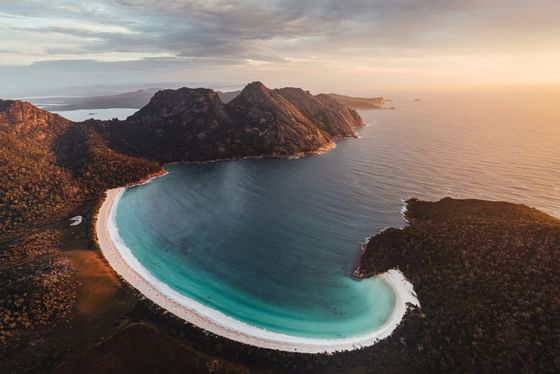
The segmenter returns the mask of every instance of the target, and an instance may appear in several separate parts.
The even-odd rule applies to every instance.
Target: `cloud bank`
[[[363,81],[366,73],[369,82],[380,86],[396,84],[427,82],[436,73],[428,68],[434,66],[445,75],[464,60],[471,60],[469,74],[475,74],[474,69],[481,69],[481,75],[494,73],[503,79],[523,67],[529,54],[542,60],[557,61],[560,44],[559,2],[543,0],[530,2],[515,0],[476,1],[410,0],[272,0],[266,1],[180,0],[101,0],[86,2],[63,0],[44,1],[22,0],[1,5],[0,11],[0,30],[5,40],[0,48],[0,82],[7,92],[22,86],[19,77],[30,76],[38,81],[24,83],[27,87],[86,85],[95,82],[137,82],[204,81],[240,83],[248,78],[271,80],[273,85],[304,79],[311,82],[337,75],[353,82]],[[556,73],[551,65],[543,68],[548,75]],[[506,70],[497,71],[500,64],[507,64]]]

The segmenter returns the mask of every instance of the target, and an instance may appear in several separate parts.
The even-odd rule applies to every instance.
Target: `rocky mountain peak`
[[[269,91],[268,87],[267,87],[260,81],[255,81],[246,85],[246,86],[243,91],[257,91],[264,92]]]
[[[215,91],[208,89],[200,88],[194,89],[185,87],[175,90],[168,89],[158,91],[152,98],[148,104],[135,114],[132,118],[139,119],[147,116],[153,118],[164,118],[181,116],[194,110],[199,112],[210,111],[223,108],[223,104]]]
[[[282,97],[283,96],[277,94],[275,91],[270,89],[260,82],[254,82],[248,84],[235,99],[232,100],[228,105],[233,108],[241,106],[245,107],[250,106],[265,108],[268,107],[284,107],[291,104]]]

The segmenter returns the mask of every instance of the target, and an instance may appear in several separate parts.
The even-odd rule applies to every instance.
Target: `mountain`
[[[222,102],[214,91],[207,89],[198,89],[182,88],[177,90],[164,90],[157,92],[146,106],[125,121],[116,121],[101,123],[104,132],[115,147],[127,153],[165,162],[188,160],[206,160],[219,157],[220,150],[224,149],[222,143],[229,139],[229,134],[233,131],[232,122]]]
[[[30,221],[41,221],[46,219],[57,210],[61,208],[64,201],[70,199],[77,187],[72,181],[70,172],[57,166],[53,148],[53,144],[57,136],[61,135],[72,123],[61,117],[39,109],[28,103],[16,101],[6,101],[0,100],[0,163],[2,171],[0,175],[0,231],[16,228],[21,226]]]
[[[48,140],[55,136],[69,126],[71,122],[58,115],[50,113],[47,111],[39,109],[29,103],[16,100],[0,100],[0,131],[5,134],[11,134],[18,135],[32,141],[47,139]]]
[[[323,94],[314,96],[300,88],[294,88],[290,87],[274,90],[289,101],[308,117],[313,118],[317,126],[323,131],[333,138],[352,137],[356,136],[355,128],[365,126],[359,115],[353,110],[341,104],[327,95]]]
[[[354,97],[330,93],[329,96],[330,96],[343,105],[347,106],[354,109],[382,109],[385,105],[385,100],[383,97],[367,98]]]
[[[159,91],[145,107],[124,121],[98,122],[100,130],[116,149],[131,155],[144,157],[161,162],[182,161],[200,161],[218,159],[270,156],[289,156],[317,152],[333,145],[332,140],[345,136],[355,136],[354,128],[363,126],[363,122],[356,112],[337,103],[324,103],[323,99],[314,97],[301,89],[297,95],[287,93],[298,89],[271,90],[259,82],[253,82],[245,87],[233,100],[226,104],[222,102],[218,93],[209,89],[195,89],[187,88]]]
[[[244,138],[255,145],[253,148],[256,154],[290,155],[301,153],[314,152],[330,146],[332,142],[328,135],[322,132],[315,118],[307,116],[288,100],[273,90],[268,89],[261,82],[253,82],[245,87],[237,97],[227,104],[229,112],[239,128],[245,133]]]

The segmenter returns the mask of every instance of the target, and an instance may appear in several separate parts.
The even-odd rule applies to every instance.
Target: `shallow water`
[[[439,199],[446,196],[479,198],[522,202],[560,216],[560,151],[559,112],[545,103],[530,107],[509,101],[467,102],[463,100],[427,100],[420,103],[409,101],[396,102],[399,109],[361,112],[369,126],[359,131],[362,138],[340,141],[336,149],[322,155],[295,160],[252,160],[169,167],[169,174],[149,184],[126,190],[117,207],[117,223],[120,234],[133,253],[150,272],[179,292],[237,319],[269,330],[298,336],[327,338],[355,336],[374,330],[386,320],[396,302],[392,290],[380,279],[357,281],[351,278],[363,240],[386,226],[403,226],[400,210],[403,198],[414,196],[426,199]]]

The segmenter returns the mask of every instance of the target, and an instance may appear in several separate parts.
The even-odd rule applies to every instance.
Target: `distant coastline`
[[[26,99],[45,110],[59,112],[70,112],[100,110],[114,109],[116,108],[138,110],[145,106],[156,93],[162,89],[156,88],[148,88],[130,92],[126,92],[112,95],[90,96],[71,96],[35,97]],[[342,104],[355,109],[369,110],[372,109],[383,109],[388,99],[381,97],[362,98],[332,93],[327,94]],[[225,104],[230,102],[242,92],[240,89],[236,91],[216,91],[222,102]]]

